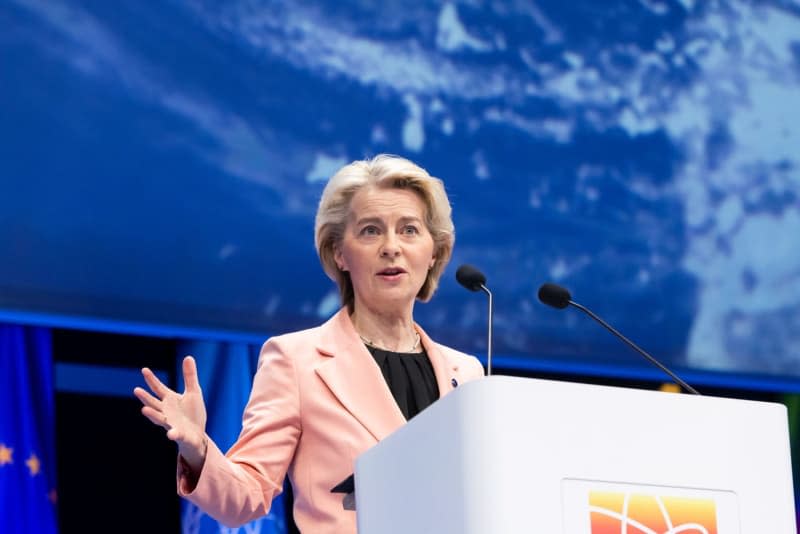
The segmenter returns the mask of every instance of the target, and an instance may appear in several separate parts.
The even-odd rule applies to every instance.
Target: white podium
[[[526,533],[565,534],[650,533],[717,534],[796,534],[790,451],[786,409],[779,404],[542,380],[495,376],[462,385],[357,459],[355,477],[358,530],[360,534],[495,534]]]

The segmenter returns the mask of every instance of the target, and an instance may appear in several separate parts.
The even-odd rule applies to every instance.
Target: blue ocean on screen
[[[342,164],[386,151],[409,157],[446,182],[458,234],[453,259],[432,302],[417,307],[416,318],[437,340],[479,355],[485,351],[486,300],[457,286],[453,273],[462,262],[478,265],[495,294],[495,353],[521,361],[534,359],[648,366],[578,312],[549,310],[536,300],[537,287],[548,280],[569,287],[573,296],[665,362],[682,369],[800,377],[800,3],[787,1],[575,1],[427,2],[117,1],[9,0],[0,6],[0,306],[5,313],[94,319],[258,337],[317,324],[338,308],[337,292],[320,268],[313,245],[313,218],[324,181]]]

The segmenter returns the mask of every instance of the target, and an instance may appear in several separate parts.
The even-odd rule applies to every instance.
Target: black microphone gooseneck
[[[483,273],[473,266],[466,264],[459,267],[456,273],[456,280],[463,286],[469,290],[475,292],[481,290],[488,295],[488,328],[487,361],[487,376],[492,375],[492,341],[493,319],[493,299],[492,294],[486,286],[486,277]]]
[[[701,395],[698,391],[684,381],[664,365],[635,344],[590,310],[584,306],[571,300],[571,295],[567,289],[552,283],[545,283],[539,288],[538,295],[540,301],[550,306],[561,309],[571,305],[585,313],[652,363],[658,367],[684,388],[688,391],[696,395]]]

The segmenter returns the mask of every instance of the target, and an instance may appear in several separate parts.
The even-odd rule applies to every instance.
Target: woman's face
[[[349,272],[354,290],[356,311],[362,306],[379,311],[402,311],[410,309],[434,262],[434,241],[425,224],[426,209],[422,200],[415,192],[405,189],[381,189],[368,187],[357,192],[352,199],[343,239],[335,251],[335,259],[340,269]]]

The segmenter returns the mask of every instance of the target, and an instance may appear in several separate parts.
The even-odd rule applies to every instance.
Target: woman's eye
[[[362,228],[360,232],[361,235],[378,235],[379,232],[377,227],[375,226],[370,225]]]
[[[412,225],[408,225],[403,228],[403,233],[407,235],[415,235],[419,233],[419,231],[417,227]]]

